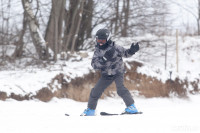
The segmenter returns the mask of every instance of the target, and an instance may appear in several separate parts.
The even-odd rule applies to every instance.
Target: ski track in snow
[[[105,133],[126,133],[130,132],[141,133],[174,133],[185,132],[200,133],[200,119],[199,115],[200,109],[200,99],[198,95],[194,96],[190,96],[190,99],[183,99],[173,98],[169,99],[165,98],[153,98],[149,99],[141,98],[135,98],[137,108],[144,113],[140,115],[111,116],[100,116],[99,113],[103,111],[114,113],[119,113],[123,111],[125,107],[123,101],[119,98],[107,98],[103,100],[99,100],[97,108],[97,116],[83,117],[79,116],[87,106],[87,102],[78,102],[68,99],[57,99],[55,98],[51,101],[47,103],[35,100],[29,101],[23,101],[21,102],[10,99],[6,101],[0,101],[0,121],[1,133],[60,133]],[[64,116],[65,112],[72,116]]]

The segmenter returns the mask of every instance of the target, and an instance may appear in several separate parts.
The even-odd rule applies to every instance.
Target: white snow
[[[0,117],[1,133],[43,133],[67,133],[65,132],[74,133],[116,133],[126,133],[130,132],[143,133],[183,133],[187,132],[194,133],[200,133],[200,119],[199,115],[200,109],[200,96],[190,96],[190,99],[180,99],[174,98],[170,99],[164,98],[157,98],[147,99],[135,97],[136,105],[139,110],[143,111],[142,115],[111,116],[100,116],[98,112],[103,111],[114,113],[120,113],[124,110],[125,106],[122,100],[118,98],[107,98],[103,100],[99,100],[99,103],[97,107],[97,116],[85,117],[79,116],[86,107],[88,103],[82,102],[77,102],[72,100],[66,99],[58,99],[54,98],[51,102],[45,103],[35,100],[21,102],[9,99],[6,101],[0,101]],[[72,116],[64,116],[65,112]]]

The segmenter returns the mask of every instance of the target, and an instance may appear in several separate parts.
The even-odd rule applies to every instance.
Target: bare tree
[[[74,36],[72,41],[71,52],[74,52],[75,47],[75,43],[77,39],[80,26],[82,18],[83,13],[83,9],[85,0],[82,0],[80,4],[80,8],[78,21]]]
[[[167,13],[168,15],[167,4],[165,1],[159,0],[150,1],[142,0],[132,0],[134,1],[126,0],[116,0],[112,1],[102,1],[107,3],[102,7],[97,7],[100,8],[102,9],[98,12],[94,13],[94,18],[98,18],[95,21],[93,26],[95,27],[96,25],[103,24],[113,32],[111,33],[115,33],[115,35],[120,36],[130,36],[142,34],[147,33],[153,33],[158,34],[158,31],[154,29],[162,29],[163,33],[166,25],[167,25],[167,21],[164,26],[162,22],[167,20],[165,20]],[[97,6],[98,6],[98,1],[96,5]]]
[[[0,45],[8,45],[10,44],[13,37],[11,33],[10,32],[11,27],[10,23],[11,9],[11,2],[10,0],[6,1],[7,2],[1,0],[1,9],[0,14],[1,22],[0,26],[1,24],[0,31]]]
[[[115,21],[114,33],[115,35],[118,31],[119,27],[118,23],[119,25],[119,20],[118,22],[119,18],[119,0],[116,0],[115,3],[115,14],[116,14],[114,19]]]
[[[3,63],[5,60],[9,61],[13,61],[14,57],[13,59],[14,55],[13,52],[15,48],[15,45],[18,46],[17,43],[19,41],[17,41],[19,37],[21,32],[18,32],[18,26],[19,25],[14,19],[16,14],[16,12],[14,16],[12,10],[14,5],[20,2],[17,2],[15,3],[10,0],[1,0],[0,3],[0,59]],[[21,15],[20,13],[19,15]]]
[[[92,25],[93,18],[94,4],[94,0],[85,0],[84,6],[83,9],[82,17],[80,25],[80,28],[77,41],[75,46],[75,50],[78,50],[82,46],[85,39],[90,38],[91,38],[92,27],[93,23]]]
[[[66,51],[69,47],[70,46],[72,46],[70,44],[72,40],[73,39],[71,39],[75,32],[76,24],[75,25],[76,19],[76,18],[78,11],[80,3],[81,3],[80,0],[74,1],[76,0],[70,0],[71,5],[71,9],[74,11],[70,13],[72,13],[71,19],[70,26],[67,24],[66,28],[70,29],[68,30],[70,31],[66,34],[65,35],[66,40],[67,38],[65,46],[66,50],[65,48]]]
[[[14,59],[17,57],[21,57],[22,55],[24,43],[24,38],[23,40],[25,32],[27,28],[27,24],[26,15],[27,17],[26,12],[24,12],[23,21],[23,26],[19,36],[19,39],[16,43],[16,47],[15,51],[13,55]]]
[[[128,24],[129,19],[130,5],[130,0],[124,0],[123,3],[123,10],[122,14],[124,14],[124,20],[121,32],[121,34],[124,38],[125,37],[127,36]]]
[[[63,39],[64,51],[74,51],[78,50],[83,43],[84,39],[91,37],[92,27],[93,9],[93,0],[70,0],[69,3],[69,8],[66,12],[64,37]]]
[[[195,8],[194,6],[192,7],[189,5],[182,5],[180,4],[176,1],[170,0],[171,3],[176,5],[180,7],[186,11],[190,14],[195,18],[196,22],[197,26],[196,24],[197,28],[197,34],[200,35],[200,0],[194,1],[196,6]],[[196,10],[193,9],[197,8],[196,9]]]
[[[31,7],[31,2],[30,4],[29,0],[22,0],[22,4],[25,12],[26,12],[29,26],[30,32],[32,39],[33,42],[40,59],[47,59],[47,56],[46,43],[43,38],[39,29],[38,23],[35,16],[34,17],[33,11]]]
[[[64,14],[65,10],[66,0],[52,0],[52,6],[50,15],[48,23],[46,30],[45,37],[46,42],[47,42],[49,47],[53,50],[55,54],[54,55],[54,59],[58,58],[56,57],[59,51],[60,52],[62,48],[61,46],[62,44],[61,40],[62,41],[63,26]]]

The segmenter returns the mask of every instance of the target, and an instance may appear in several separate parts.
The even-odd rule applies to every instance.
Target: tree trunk
[[[14,59],[17,57],[21,57],[22,55],[23,48],[24,44],[23,38],[27,27],[26,12],[24,12],[23,23],[23,27],[20,34],[19,39],[16,43],[16,47],[15,51],[13,55]]]
[[[82,48],[79,46],[81,46],[86,38],[91,38],[92,26],[93,11],[94,7],[94,1],[92,0],[86,0],[83,8],[83,13],[81,22],[80,27],[81,31],[80,29],[78,35],[79,35],[77,41],[76,40],[75,50],[79,49],[77,48]]]
[[[119,24],[121,35],[121,37],[124,33],[122,32],[124,32],[123,27],[124,26],[123,23],[124,16],[123,15],[125,11],[125,4],[126,0],[123,0],[123,4],[121,13],[120,14],[120,18],[119,23],[121,24]]]
[[[60,52],[62,48],[61,45],[62,32],[64,16],[66,1],[67,0],[52,0],[52,7],[48,23],[45,35],[45,39],[48,44],[49,47],[54,50],[55,53]],[[56,25],[57,25],[56,32],[55,30],[55,23],[58,23]],[[56,44],[55,42],[55,38],[58,38],[57,39]],[[55,51],[55,47],[57,47],[57,51]],[[57,45],[59,46],[54,46]],[[56,35],[56,37],[54,36]]]
[[[128,24],[129,16],[130,4],[130,0],[128,0],[124,1],[125,6],[124,4],[125,8],[124,13],[125,14],[124,19],[125,19],[123,24],[122,35],[123,37],[127,37]]]
[[[54,61],[57,61],[58,47],[58,21],[57,16],[54,16],[54,32],[55,30],[54,35]]]
[[[116,13],[115,21],[115,25],[114,34],[116,35],[118,31],[118,27],[119,15],[119,0],[116,0],[116,4],[115,7],[116,11],[115,15]]]
[[[86,31],[86,38],[91,38],[92,26],[93,11],[94,9],[94,1],[92,0],[88,0],[87,7],[84,9],[87,9],[87,23],[86,23],[87,25],[86,28],[87,26]]]
[[[85,0],[82,0],[80,4],[80,10],[79,15],[78,24],[77,24],[75,33],[73,39],[72,43],[71,52],[74,52],[75,44],[76,41],[78,37],[78,34],[81,22],[82,19],[83,9],[84,4]]]
[[[73,51],[78,50],[83,43],[86,38],[90,38],[91,36],[91,32],[93,28],[92,26],[92,22],[94,6],[94,1],[92,0],[84,0],[84,3],[82,3],[82,0],[70,0],[69,6],[69,10],[66,10],[65,26],[64,37],[64,51]],[[80,13],[79,13],[82,9],[82,16],[80,16]],[[78,29],[76,28],[79,27]]]
[[[78,10],[78,8],[80,4],[80,0],[78,0],[78,3],[76,3],[73,14],[72,13],[72,18],[71,25],[69,31],[70,32],[66,35],[64,36],[68,38],[67,39],[65,46],[67,48],[69,48],[70,43],[71,39],[74,34],[75,29],[74,31],[76,24],[75,25],[75,20]]]
[[[38,24],[31,8],[31,3],[29,3],[29,0],[22,0],[22,4],[25,12],[26,12],[28,20],[30,32],[34,46],[36,47],[36,50],[39,56],[39,59],[43,59],[43,60],[47,59],[47,56],[46,43],[43,37],[42,36],[37,24]]]

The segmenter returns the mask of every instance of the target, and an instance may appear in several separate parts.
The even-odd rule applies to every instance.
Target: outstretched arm
[[[116,44],[116,49],[119,55],[119,56],[126,57],[126,58],[131,56],[136,53],[139,49],[139,43],[137,42],[136,44],[132,43],[131,47],[129,49],[125,49],[124,47],[117,45]]]

